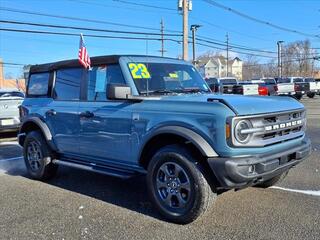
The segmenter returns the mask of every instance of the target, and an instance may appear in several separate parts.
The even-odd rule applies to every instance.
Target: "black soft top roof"
[[[80,64],[78,59],[70,59],[72,60],[67,60],[50,63],[36,65],[32,65],[30,68],[30,73],[45,72],[55,70],[62,68],[82,67],[81,66],[83,65]],[[102,56],[92,57],[90,58],[92,66],[96,65],[105,64],[114,64],[118,63],[120,57],[126,56],[135,57],[159,57],[157,56],[136,55],[108,55],[106,56]],[[168,58],[171,59],[173,58]]]

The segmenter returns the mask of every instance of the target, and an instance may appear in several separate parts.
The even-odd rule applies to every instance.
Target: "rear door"
[[[116,161],[117,163],[126,161],[131,158],[131,133],[132,115],[131,108],[132,102],[121,100],[110,100],[106,98],[107,84],[115,84],[126,85],[121,69],[118,64],[113,64],[111,65],[104,65],[96,66],[89,72],[87,77],[88,81],[86,101],[82,101],[80,104],[80,120],[81,128],[79,142],[80,140],[80,147],[79,152],[87,160],[109,162]]]
[[[46,122],[49,127],[55,143],[59,151],[65,154],[73,154],[77,155],[79,151],[79,141],[80,123],[79,112],[80,90],[81,82],[84,70],[80,68],[64,68],[56,71],[53,91],[52,95],[53,99],[47,106],[45,114],[46,118]]]

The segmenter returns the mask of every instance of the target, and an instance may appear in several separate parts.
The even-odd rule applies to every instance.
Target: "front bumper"
[[[308,138],[304,138],[303,143],[299,146],[289,150],[277,153],[244,157],[220,158],[209,158],[208,163],[211,169],[214,173],[220,184],[220,186],[216,189],[238,189],[257,184],[265,181],[283,173],[303,161],[311,152],[311,143]]]
[[[0,132],[9,132],[18,131],[20,126],[20,121],[16,118],[0,118]],[[12,123],[8,124],[3,124],[3,120],[4,121],[7,120],[12,121]]]

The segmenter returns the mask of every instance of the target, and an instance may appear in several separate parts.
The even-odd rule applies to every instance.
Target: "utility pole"
[[[178,0],[178,10],[182,11],[183,21],[183,60],[187,61],[188,59],[188,20],[188,14],[192,9],[192,0]]]
[[[229,37],[227,32],[226,37],[227,50],[226,48],[227,52],[226,55],[227,53],[227,58],[226,61],[227,59],[226,64],[227,70],[226,75],[228,78],[229,68],[229,63],[228,65],[229,59]]]
[[[196,48],[195,50],[196,46],[196,32],[199,27],[202,27],[199,25],[194,25],[196,24],[192,25],[191,25],[190,29],[192,32],[192,39],[193,55],[193,63],[195,66],[197,62],[196,59]]]
[[[164,57],[164,53],[167,51],[164,49],[164,23],[162,18],[160,24],[161,40],[161,48],[160,53],[161,51],[161,56]]]
[[[278,77],[281,78],[282,78],[282,45],[283,41],[279,41],[277,42],[278,50]]]
[[[183,13],[183,60],[187,61],[188,59],[188,0],[183,0],[183,7],[182,5]]]

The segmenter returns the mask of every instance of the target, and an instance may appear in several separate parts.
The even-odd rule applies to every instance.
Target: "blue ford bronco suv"
[[[68,166],[124,178],[128,178],[140,174],[146,174],[146,183],[152,202],[165,218],[176,223],[188,223],[201,216],[220,193],[232,189],[240,189],[250,186],[267,188],[285,177],[288,171],[310,154],[310,140],[305,136],[306,116],[304,106],[294,99],[285,97],[246,96],[213,94],[206,83],[192,65],[184,61],[168,58],[122,55],[124,56],[104,56],[91,58],[92,68],[88,70],[81,67],[77,59],[31,66],[27,88],[27,95],[20,109],[22,123],[19,134],[19,143],[24,149],[25,164],[32,178],[43,180],[49,179],[55,175],[59,165]]]

